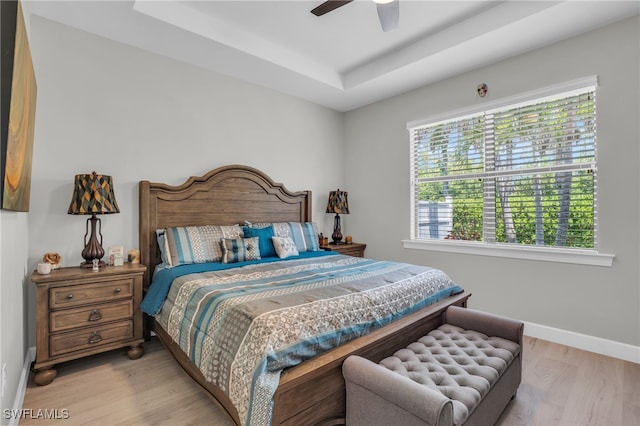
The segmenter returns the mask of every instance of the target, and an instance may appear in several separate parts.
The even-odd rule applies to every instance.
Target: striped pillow
[[[296,247],[299,252],[316,251],[320,250],[319,245],[317,227],[315,222],[279,222],[275,223],[254,223],[250,225],[254,228],[262,228],[270,226],[273,226],[274,236],[279,237],[287,237],[292,239]]]
[[[220,243],[223,252],[222,259],[222,263],[232,263],[250,260],[257,260],[261,259],[259,247],[259,237],[252,237],[252,238],[222,239]]]
[[[174,227],[165,229],[164,236],[164,243],[167,266],[174,266],[194,263],[219,262],[222,258],[222,249],[219,241],[224,238],[240,238],[242,235],[242,230],[239,225],[222,226],[216,225],[204,225],[202,226]]]

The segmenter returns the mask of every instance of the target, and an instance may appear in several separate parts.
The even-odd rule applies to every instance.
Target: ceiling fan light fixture
[[[392,31],[398,27],[399,19],[399,1],[393,0],[389,2],[383,3],[379,3],[380,0],[373,0],[377,2],[376,6],[381,27],[384,32]]]
[[[390,31],[398,27],[399,17],[399,0],[373,0],[376,5],[381,27],[384,32]],[[321,16],[349,3],[354,0],[327,0],[322,3],[311,10],[311,13],[317,16]]]

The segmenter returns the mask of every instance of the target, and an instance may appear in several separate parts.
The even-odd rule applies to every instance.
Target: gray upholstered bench
[[[515,395],[521,380],[523,322],[461,307],[449,307],[445,313],[443,324],[425,336],[377,364],[359,356],[351,356],[344,361],[343,368],[347,392],[347,405],[346,420],[347,426],[409,425],[491,425],[495,423],[506,406]]]

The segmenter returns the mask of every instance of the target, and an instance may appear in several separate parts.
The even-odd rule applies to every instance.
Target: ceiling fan
[[[372,0],[376,3],[378,15],[382,29],[385,32],[390,31],[397,28],[399,19],[399,0]],[[321,16],[353,1],[354,0],[328,0],[311,10],[311,13],[317,16]]]

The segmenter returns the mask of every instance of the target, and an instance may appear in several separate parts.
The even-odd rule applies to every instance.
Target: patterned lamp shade
[[[349,214],[349,209],[347,195],[348,197],[348,192],[342,191],[338,190],[330,192],[327,206],[326,213],[345,214]]]
[[[340,221],[340,214],[349,214],[348,200],[347,197],[348,193],[346,191],[342,191],[338,190],[330,192],[327,206],[326,213],[335,213],[334,222],[334,230],[332,236],[332,244],[342,244],[342,235]]]
[[[85,246],[82,252],[82,256],[86,261],[80,264],[83,267],[91,267],[95,270],[106,265],[100,260],[104,255],[104,250],[102,246],[101,221],[96,215],[103,214],[119,213],[120,211],[115,198],[111,176],[99,175],[94,172],[90,174],[83,174],[75,176],[73,193],[71,203],[68,210],[68,214],[79,215],[92,215],[87,219],[86,232],[84,239]]]
[[[68,210],[68,214],[80,215],[103,214],[119,213],[120,211],[115,198],[111,176],[97,174],[93,172],[90,174],[85,174],[75,175],[74,188],[71,203]]]

